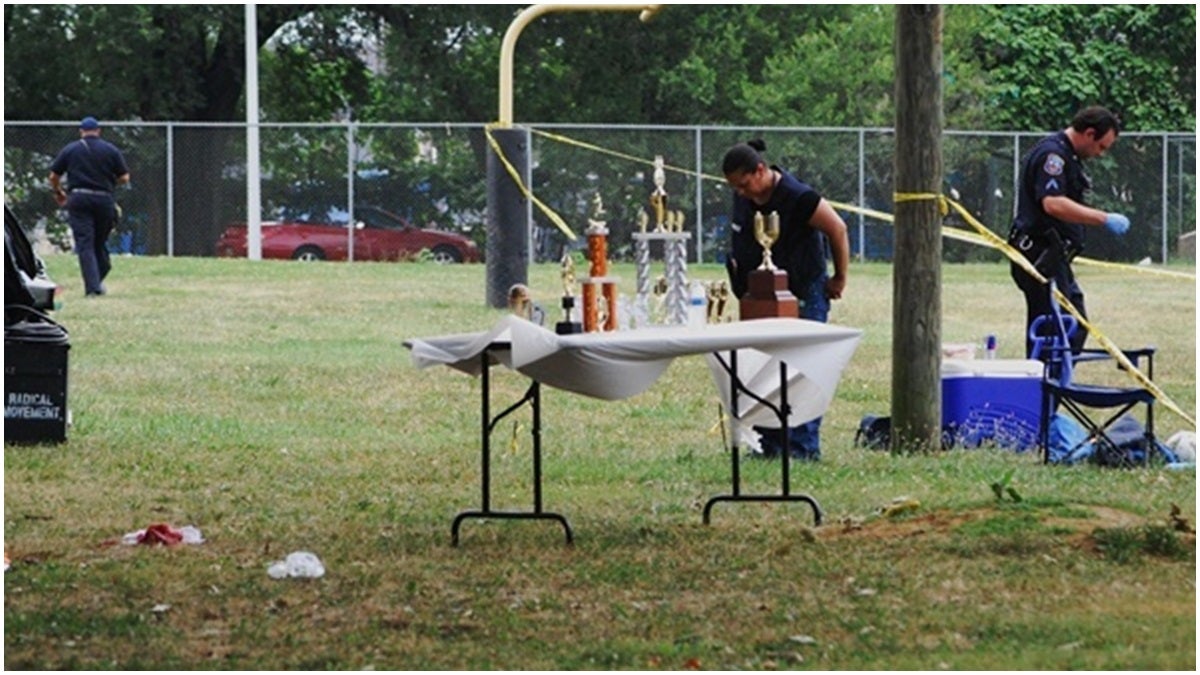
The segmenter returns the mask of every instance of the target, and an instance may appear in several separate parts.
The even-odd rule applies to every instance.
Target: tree
[[[187,7],[151,5],[5,5],[5,114],[7,119],[78,119],[87,113],[108,120],[235,122],[244,100],[244,8],[239,5],[199,5]],[[189,233],[176,248],[177,253],[210,253],[222,220],[219,205],[229,201],[224,182],[213,178],[226,172],[231,144],[244,134],[237,130],[213,129],[181,131],[176,138],[175,190],[177,231]],[[147,205],[152,221],[165,221],[165,157],[158,154],[128,157],[139,192],[157,200]],[[258,7],[259,44],[265,42],[281,25],[311,11],[304,5],[278,5]],[[150,250],[164,251],[165,242],[153,241]],[[115,130],[110,135],[120,146],[123,132]],[[166,227],[150,227],[149,232],[164,232]]]
[[[1057,129],[1077,110],[1089,104],[1104,104],[1122,116],[1126,131],[1195,130],[1196,5],[986,5],[987,20],[980,25],[974,41],[980,65],[989,73],[988,122],[992,128],[1022,131]]]

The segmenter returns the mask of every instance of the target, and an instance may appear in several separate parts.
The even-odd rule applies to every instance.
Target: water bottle
[[[996,335],[990,334],[985,337],[984,343],[985,345],[985,358],[988,360],[994,360],[996,357],[997,348],[998,344]]]
[[[700,282],[693,282],[690,286],[690,292],[688,312],[688,325],[692,327],[703,327],[706,323],[707,299],[704,287]]]

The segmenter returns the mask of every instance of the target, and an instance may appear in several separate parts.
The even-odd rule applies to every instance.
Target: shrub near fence
[[[613,255],[617,260],[629,255],[629,236],[652,188],[653,156],[662,155],[668,167],[669,208],[684,211],[686,227],[693,232],[693,260],[720,261],[727,235],[730,192],[718,175],[722,155],[731,144],[756,136],[767,141],[770,160],[800,175],[831,201],[891,213],[893,135],[889,129],[847,129],[534,125],[531,133],[533,193],[581,232],[594,194],[600,193],[609,212]],[[416,224],[465,233],[482,246],[486,221],[486,139],[483,125],[465,124],[264,124],[260,126],[262,218],[348,222],[357,206],[375,205],[403,215]],[[109,246],[118,251],[138,254],[214,256],[216,240],[227,223],[246,220],[245,124],[113,123],[106,125],[104,135],[125,151],[133,177],[132,188],[118,195],[125,215]],[[1096,188],[1089,200],[1099,208],[1128,214],[1135,226],[1123,239],[1098,230],[1089,240],[1088,256],[1112,261],[1167,260],[1176,255],[1176,240],[1196,228],[1195,134],[1127,132],[1107,155],[1087,164]],[[946,131],[944,190],[1000,235],[1006,233],[1013,214],[1019,158],[1044,134]],[[62,243],[66,227],[45,184],[49,163],[61,146],[77,136],[74,122],[5,122],[5,199],[23,223],[43,229],[50,240]],[[865,213],[846,211],[853,251],[861,258],[888,260],[892,251],[891,225]],[[535,210],[531,226],[531,256],[535,261],[556,260],[571,244],[545,215]],[[959,242],[948,242],[943,253],[947,261],[989,259],[997,255]]]

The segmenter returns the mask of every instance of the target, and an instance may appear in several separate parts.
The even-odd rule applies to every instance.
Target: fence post
[[[174,257],[174,183],[173,179],[174,155],[174,137],[175,123],[168,123],[167,127],[166,166],[166,223],[167,257]]]
[[[865,130],[860,128],[858,134],[858,207],[865,207]],[[859,261],[865,261],[865,223],[864,214],[860,211],[857,215],[859,248],[858,255]]]
[[[1161,212],[1162,216],[1162,238],[1161,261],[1164,266],[1168,261],[1168,235],[1169,221],[1168,198],[1169,140],[1165,132],[1162,137],[1162,168],[1160,176],[1161,184],[1162,206]]]
[[[1012,188],[1012,209],[1011,218],[1015,220],[1018,214],[1018,203],[1020,195],[1020,171],[1021,167],[1020,146],[1020,133],[1014,133],[1013,138],[1013,157]]]
[[[696,166],[695,177],[695,190],[696,216],[695,226],[696,240],[696,264],[703,263],[703,185],[703,161],[701,131],[698,126],[694,132],[695,162]]]
[[[354,262],[354,235],[355,229],[354,206],[355,202],[354,189],[355,157],[355,143],[354,124],[353,120],[347,120],[347,203],[348,221],[347,226],[348,248],[348,258],[349,262]]]

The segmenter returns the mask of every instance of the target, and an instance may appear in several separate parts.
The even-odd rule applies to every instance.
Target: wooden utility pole
[[[941,138],[943,126],[942,97],[942,11],[939,5],[897,5],[895,12],[895,79],[896,131],[894,160],[896,201],[893,282],[892,453],[931,451],[940,448],[941,418],[941,216],[939,202],[932,196],[941,194],[942,168]]]

